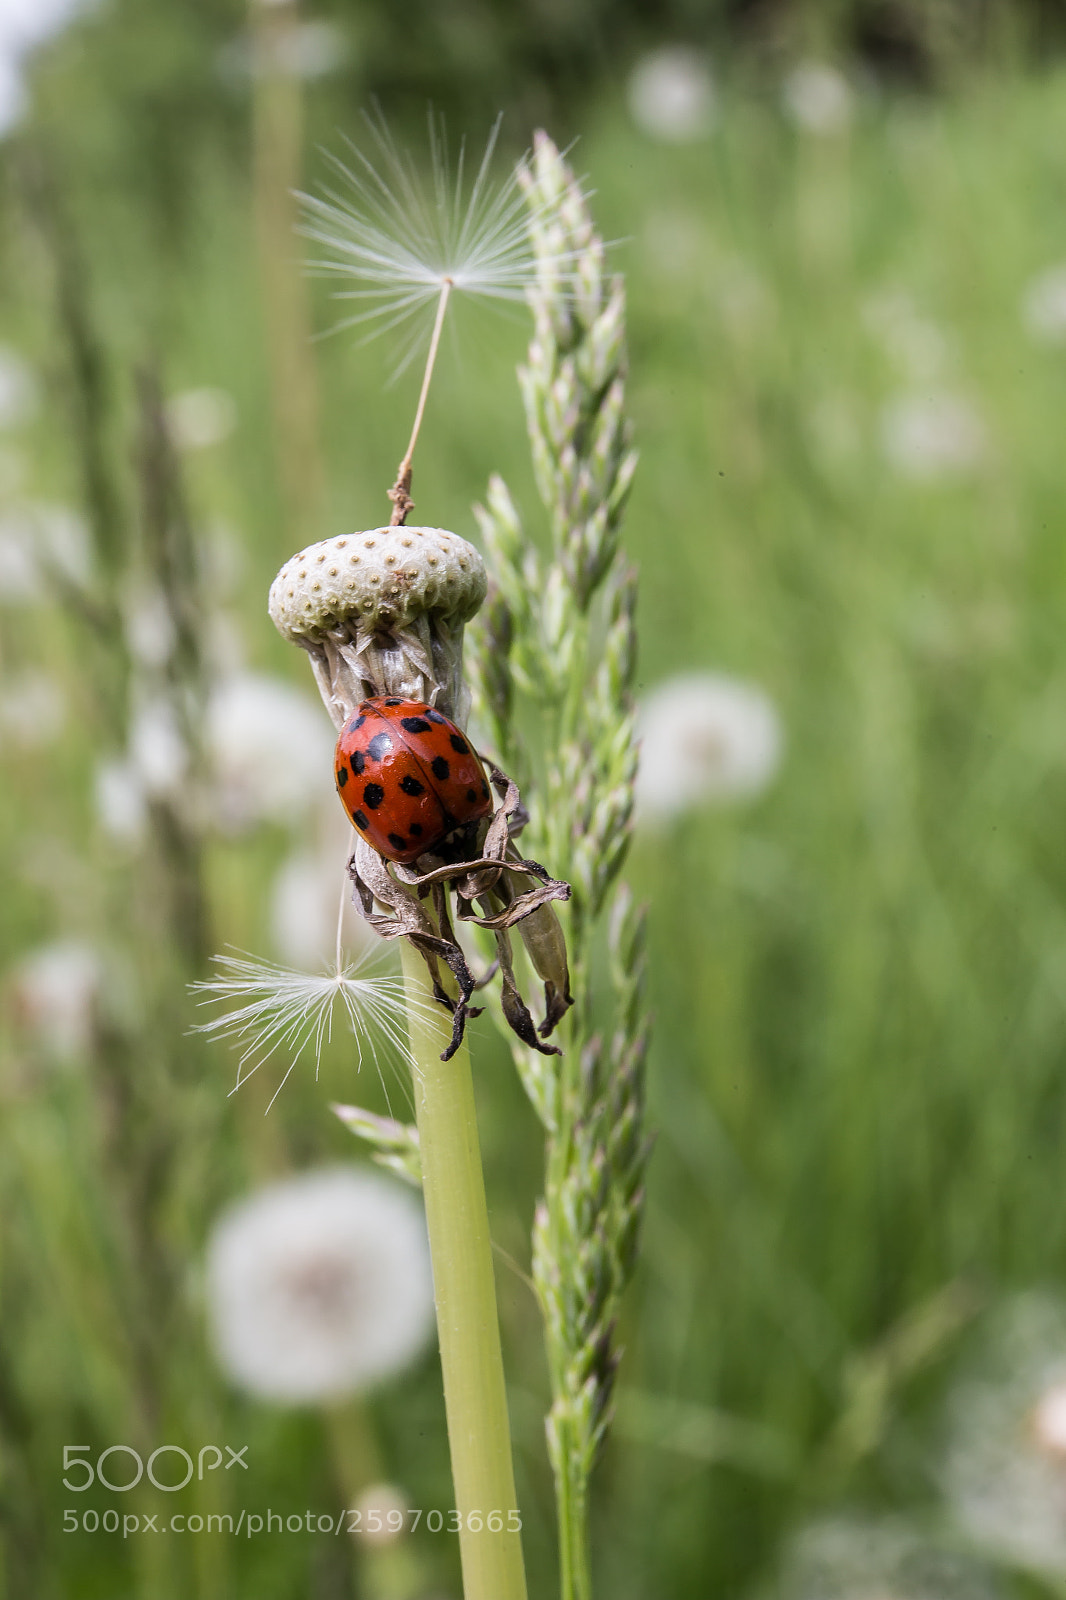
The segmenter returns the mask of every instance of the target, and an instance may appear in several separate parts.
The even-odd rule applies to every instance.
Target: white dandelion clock
[[[714,84],[706,58],[698,51],[685,47],[669,47],[647,54],[636,65],[629,80],[627,98],[631,117],[643,132],[663,142],[678,143],[689,142],[704,137],[713,125],[716,106]]]
[[[45,671],[27,668],[11,676],[6,684],[0,688],[0,750],[7,746],[28,750],[46,746],[62,729],[66,716],[66,703],[61,685]]]
[[[15,1017],[49,1055],[68,1062],[89,1053],[98,1020],[104,974],[100,953],[93,947],[77,939],[60,939],[41,946],[27,953],[11,970],[7,978]]]
[[[1029,1295],[1008,1304],[992,1322],[984,1355],[961,1381],[949,1402],[949,1437],[944,1468],[944,1485],[955,1516],[974,1544],[1019,1567],[1056,1576],[1066,1575],[1066,1306],[1057,1297]]]
[[[237,673],[219,682],[209,697],[206,723],[215,810],[220,825],[234,833],[263,821],[293,822],[305,814],[309,807],[332,796],[332,739],[315,702],[306,693],[280,679],[253,673]]]
[[[802,1527],[787,1545],[778,1577],[771,1591],[764,1591],[765,1600],[822,1600],[996,1600],[1001,1593],[992,1575],[972,1558],[930,1540],[901,1520],[866,1518],[856,1515],[827,1518]]]
[[[1066,264],[1059,264],[1044,271],[1031,281],[1024,291],[1021,306],[1022,319],[1028,333],[1036,342],[1052,345],[1066,343]]]
[[[662,821],[693,806],[710,801],[734,801],[754,797],[768,785],[780,764],[783,740],[779,716],[770,698],[758,686],[719,674],[683,674],[665,681],[642,700],[637,718],[641,752],[636,788],[638,814],[648,822]]]
[[[157,697],[138,706],[131,720],[129,743],[129,758],[144,793],[149,797],[165,798],[173,794],[183,779],[189,764],[189,752],[181,730],[177,711],[165,698]]]
[[[8,54],[0,53],[0,140],[18,123],[25,110],[27,101],[22,74],[16,61]]]
[[[175,443],[186,452],[208,448],[223,441],[232,434],[237,422],[236,402],[228,391],[215,387],[201,387],[182,391],[171,396],[167,403],[167,417]]]
[[[987,435],[982,419],[971,401],[966,396],[945,392],[899,396],[884,409],[881,425],[881,442],[886,459],[901,477],[917,482],[928,482],[965,476],[978,467],[987,449]]]
[[[797,64],[785,77],[782,94],[784,108],[795,124],[806,132],[827,136],[842,132],[850,124],[853,108],[853,95],[847,79],[834,67],[825,62],[804,61]]]
[[[37,382],[32,370],[15,351],[5,346],[0,346],[0,429],[12,428],[25,421],[32,415],[37,403]]]
[[[131,760],[109,759],[98,764],[94,773],[93,792],[97,818],[105,833],[117,844],[132,846],[141,842],[146,831],[148,816],[148,798],[140,775]]]
[[[350,1166],[311,1171],[264,1189],[224,1213],[212,1232],[207,1251],[206,1293],[210,1330],[220,1366],[240,1387],[260,1398],[292,1404],[326,1401],[361,1392],[409,1366],[425,1350],[433,1324],[433,1289],[423,1211],[410,1190],[378,1173]]]
[[[48,597],[50,580],[54,574],[67,583],[84,588],[90,577],[89,533],[84,519],[75,511],[61,505],[25,502],[6,511],[0,519],[0,603],[20,605],[40,602]]]
[[[869,297],[861,308],[862,322],[903,383],[920,391],[941,382],[951,367],[955,355],[946,330],[918,304],[911,292],[897,287],[885,287]]]

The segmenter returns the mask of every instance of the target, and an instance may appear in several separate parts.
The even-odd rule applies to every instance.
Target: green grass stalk
[[[408,1010],[409,1041],[413,1059],[416,1115],[422,1157],[423,1187],[432,1260],[441,1360],[462,1568],[464,1600],[525,1600],[526,1585],[517,1510],[490,1237],[469,1055],[465,1042],[447,1063],[439,1059],[451,1036],[450,1022],[441,1006],[436,1008],[423,958],[405,941],[400,941]]]

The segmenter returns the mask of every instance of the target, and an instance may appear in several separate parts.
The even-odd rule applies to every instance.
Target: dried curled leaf
[[[462,1041],[467,1017],[480,1014],[469,1005],[472,994],[487,980],[474,977],[453,931],[446,887],[454,889],[457,919],[487,929],[495,936],[503,1012],[509,1025],[522,1041],[543,1054],[560,1054],[558,1047],[544,1043],[571,1003],[564,935],[550,902],[570,898],[570,885],[552,878],[540,863],[521,857],[512,839],[527,820],[516,783],[490,761],[485,761],[501,802],[490,819],[479,826],[480,853],[469,860],[448,861],[428,851],[420,863],[440,862],[424,871],[386,861],[359,837],[348,865],[359,907],[366,920],[383,939],[407,938],[425,959],[436,998],[452,1012],[452,1038],[441,1059],[450,1059]],[[515,980],[509,930],[517,925],[545,991],[545,1017],[538,1031]],[[440,961],[447,966],[459,991],[457,1000],[449,996],[442,981]],[[433,914],[425,906],[429,897]]]

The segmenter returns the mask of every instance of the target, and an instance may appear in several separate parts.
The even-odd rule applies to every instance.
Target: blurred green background
[[[305,340],[337,319],[321,281],[297,295],[286,184],[321,185],[325,160],[376,95],[396,137],[421,159],[427,99],[477,146],[500,108],[504,166],[542,122],[589,177],[598,221],[629,284],[632,413],[641,456],[626,541],[641,570],[642,688],[699,668],[758,683],[779,708],[785,758],[765,793],[741,805],[705,804],[638,836],[629,875],[651,907],[654,1156],[642,1264],[624,1319],[617,1427],[596,1482],[598,1592],[618,1600],[752,1594],[803,1521],[850,1506],[948,1528],[939,1473],[945,1399],[984,1314],[1017,1288],[1061,1283],[1066,1264],[1062,1146],[1066,1105],[1066,495],[1066,69],[1059,7],[844,0],[756,6],[309,4],[248,14],[224,0],[103,0],[16,60],[27,102],[0,144],[0,343],[28,367],[35,392],[0,431],[0,702],[3,1021],[1,1497],[10,1596],[456,1596],[455,1539],[419,1533],[391,1556],[329,1538],[153,1540],[63,1532],[63,1445],[250,1443],[248,1479],[175,1495],[187,1509],[332,1507],[375,1477],[399,1483],[411,1506],[449,1505],[444,1416],[432,1357],[359,1404],[292,1412],[243,1399],[215,1369],[203,1330],[200,1258],[212,1220],[226,1202],[290,1168],[358,1157],[329,1100],[385,1107],[384,1091],[341,1038],[296,1068],[268,1118],[277,1062],[231,1099],[235,1054],[188,1032],[199,1017],[186,989],[225,945],[281,958],[269,926],[279,867],[329,846],[329,767],[277,803],[206,816],[210,751],[195,745],[217,675],[237,665],[311,691],[306,665],[273,634],[264,599],[277,565],[305,540],[378,523],[409,426],[417,378],[392,379],[391,341]],[[418,520],[474,536],[472,504],[501,470],[535,523],[535,496],[514,369],[529,333],[520,310],[459,316],[431,397],[415,478]],[[523,1269],[541,1164],[536,1125],[488,1015],[473,1031],[494,1236]],[[555,1593],[551,1489],[541,1435],[546,1386],[536,1307],[520,1275],[501,1265],[500,1292],[532,1593]],[[188,739],[183,775],[133,799],[121,784],[153,687],[165,690]],[[178,646],[161,662],[122,625],[139,594],[164,592]],[[1063,1593],[1015,1561],[996,1580],[1014,1596]],[[59,940],[69,962],[43,1001],[32,958]]]

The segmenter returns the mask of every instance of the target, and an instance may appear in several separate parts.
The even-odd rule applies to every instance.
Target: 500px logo
[[[229,1471],[236,1465],[248,1471],[248,1463],[243,1459],[250,1446],[246,1445],[237,1450],[212,1444],[201,1447],[195,1459],[181,1446],[165,1444],[156,1448],[145,1463],[138,1451],[125,1444],[115,1444],[100,1452],[94,1464],[90,1458],[92,1446],[64,1445],[63,1468],[65,1473],[75,1472],[75,1479],[63,1476],[63,1486],[77,1493],[87,1490],[95,1483],[115,1492],[128,1492],[140,1482],[146,1471],[149,1481],[158,1489],[173,1493],[185,1487],[195,1476],[201,1481],[206,1473],[223,1467],[223,1449],[229,1458],[224,1464],[224,1470]],[[165,1482],[156,1473],[156,1463],[163,1472],[163,1461],[174,1456],[181,1458],[181,1464],[170,1461],[170,1468],[185,1472],[179,1482]],[[128,1481],[113,1481],[109,1473],[125,1477],[117,1461],[112,1465],[108,1458],[127,1456]],[[164,1471],[164,1476],[173,1476],[173,1471]]]

